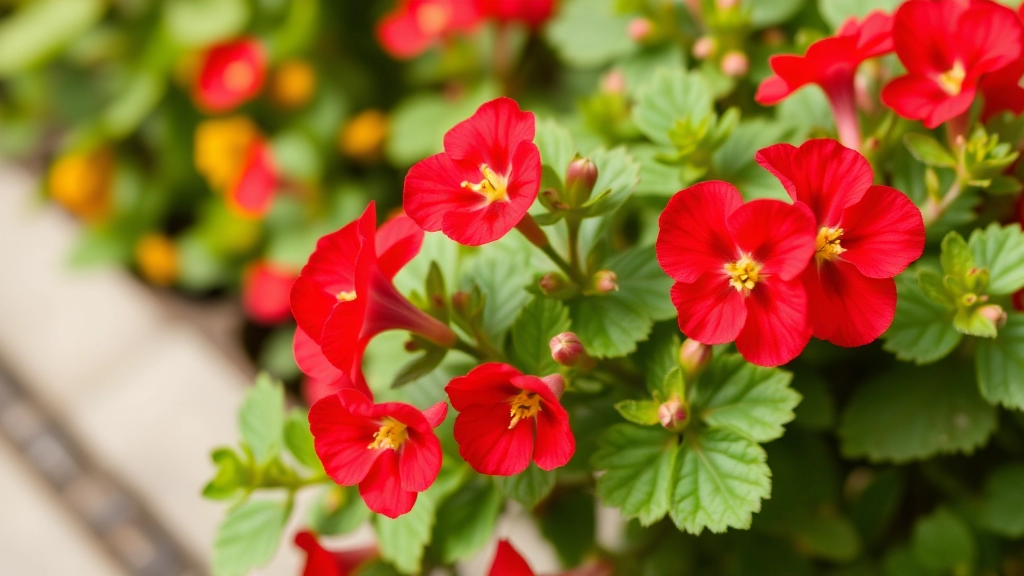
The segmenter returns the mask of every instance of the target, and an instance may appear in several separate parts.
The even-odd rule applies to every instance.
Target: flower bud
[[[729,10],[736,7],[739,3],[739,0],[715,0],[716,7],[720,10]]]
[[[638,17],[631,20],[627,27],[627,32],[630,38],[636,42],[643,42],[652,34],[653,26],[649,19],[641,17]]]
[[[467,311],[471,298],[469,294],[465,292],[459,291],[453,294],[451,298],[453,308],[458,312],[465,314]]]
[[[419,350],[422,348],[419,342],[412,338],[404,342],[403,347],[406,351],[411,353]]]
[[[688,415],[687,409],[680,399],[673,398],[659,405],[658,412],[658,419],[662,426],[667,429],[673,431],[679,431],[686,427]]]
[[[600,87],[603,92],[611,94],[623,94],[625,91],[625,77],[621,70],[617,68],[613,68],[600,79]]]
[[[747,56],[742,52],[735,49],[724,54],[720,65],[723,73],[727,76],[736,78],[746,75],[749,69],[749,61]]]
[[[783,45],[786,41],[786,34],[781,28],[773,27],[762,32],[761,39],[764,44],[771,47],[777,47]]]
[[[679,362],[685,381],[690,382],[702,373],[712,360],[713,351],[712,347],[689,338],[682,343],[679,352]]]
[[[697,39],[693,46],[692,51],[694,57],[699,60],[704,60],[710,58],[716,53],[718,48],[716,39],[708,34]]]
[[[599,293],[606,294],[619,289],[617,282],[617,276],[614,271],[606,270],[600,270],[593,276],[593,288]]]
[[[977,312],[980,316],[992,322],[998,328],[1003,327],[1006,323],[1008,318],[1005,310],[1000,306],[996,304],[988,304],[979,308]]]
[[[550,272],[543,275],[539,281],[538,286],[545,295],[552,295],[566,287],[566,279],[561,274],[554,272]]]
[[[595,164],[588,158],[576,157],[569,165],[566,173],[565,190],[566,199],[571,207],[576,208],[580,207],[589,200],[598,176],[598,170]]]
[[[565,332],[555,336],[550,340],[549,344],[552,357],[557,363],[563,366],[570,367],[575,366],[579,361],[587,355],[583,345],[576,334],[572,332]]]
[[[564,392],[565,386],[565,379],[559,374],[552,374],[539,379],[553,392],[556,398],[560,398]]]

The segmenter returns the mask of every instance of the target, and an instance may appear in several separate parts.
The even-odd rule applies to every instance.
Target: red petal
[[[528,467],[532,457],[534,441],[531,423],[527,421],[520,421],[513,429],[508,429],[510,422],[510,403],[505,402],[488,406],[478,405],[469,406],[456,417],[454,428],[454,437],[459,446],[460,455],[479,473],[493,475],[508,476],[520,473]]]
[[[927,128],[931,129],[967,111],[973,102],[976,92],[966,81],[960,94],[952,96],[947,93],[933,80],[925,76],[905,75],[893,80],[882,89],[881,100],[900,115],[908,119],[921,120]]]
[[[669,201],[659,220],[659,233],[656,243],[657,258],[664,271],[671,277],[680,282],[692,283],[709,271],[715,273],[722,271],[724,264],[739,259],[738,251],[726,224],[727,217],[742,205],[742,197],[738,189],[729,183],[718,181],[701,182],[677,193]]]
[[[440,442],[432,430],[427,433],[423,433],[419,431],[411,431],[400,449],[399,462],[399,469],[402,489],[412,492],[420,492],[426,490],[436,479],[441,467],[442,456]]]
[[[367,449],[373,439],[373,434],[379,430],[379,425],[369,419],[352,414],[342,403],[340,393],[318,400],[310,410],[309,418],[311,432],[314,437],[314,447],[328,475],[338,484],[348,486],[357,484],[363,481],[374,462],[382,451]],[[352,390],[345,391],[359,394]]]
[[[357,350],[364,348],[368,339],[364,340],[361,337],[369,294],[358,296],[354,301],[337,302],[324,325],[321,341],[321,349],[330,362],[340,369],[345,370],[352,366]]]
[[[840,255],[841,259],[854,265],[863,274],[871,278],[892,278],[899,274],[911,263],[922,255],[925,243],[925,230],[921,212],[907,196],[898,190],[885,186],[872,186],[861,201],[846,209],[843,214],[841,224],[845,231],[839,243],[846,251]]]
[[[868,14],[861,23],[857,23],[856,18],[851,18],[843,25],[838,33],[840,35],[849,35],[857,37],[857,47],[862,59],[878,56],[893,51],[894,47],[893,34],[894,16],[877,10]]]
[[[511,545],[507,540],[499,540],[495,557],[490,570],[487,576],[534,576],[534,573],[526,562],[522,557]]]
[[[444,135],[444,151],[456,164],[476,168],[486,163],[491,169],[500,174],[507,173],[513,154],[521,142],[532,142],[535,135],[535,118],[532,112],[521,111],[517,101],[507,97],[501,97],[482,104],[470,118],[457,124]],[[514,173],[517,166],[512,165]]]
[[[424,417],[432,428],[435,428],[445,421],[448,411],[448,404],[443,401],[435,404],[422,412]]]
[[[778,178],[794,201],[799,201],[808,205],[814,214],[817,226],[836,226],[844,208],[859,201],[873,181],[873,172],[869,163],[863,156],[831,139],[809,140],[798,148],[788,144],[778,144],[759,150],[755,157],[758,163]]]
[[[412,219],[405,215],[401,215],[393,218],[380,227],[376,234],[376,246],[378,267],[389,281],[420,252],[424,237],[424,232]]]
[[[773,75],[762,81],[758,88],[754,99],[759,103],[765,105],[773,105],[783,100],[803,85],[795,82],[791,84],[777,75]],[[769,63],[771,63],[781,56],[772,56]]]
[[[267,261],[260,261],[248,267],[243,279],[243,289],[242,298],[243,306],[248,316],[259,323],[271,325],[283,322],[290,318],[290,291],[297,277],[294,271]]]
[[[426,51],[437,38],[426,34],[420,27],[414,14],[404,6],[400,6],[383,17],[377,27],[377,37],[382,47],[392,56],[399,59],[407,59],[412,58]]]
[[[803,203],[789,204],[776,200],[761,199],[749,202],[736,210],[728,219],[728,226],[739,247],[763,265],[761,272],[765,275],[778,275],[784,280],[794,279],[805,268],[815,252],[815,242],[817,231],[811,211]]]
[[[893,33],[895,51],[910,74],[930,75],[944,73],[952,68],[957,55],[957,47],[954,40],[957,36],[957,23],[967,4],[952,0],[931,1],[927,0],[910,0],[902,5],[895,14]]]
[[[567,464],[571,459],[575,451],[575,440],[571,430],[568,415],[560,404],[553,404],[545,402],[536,417],[536,434],[533,454],[533,458],[539,468],[549,471]]]
[[[454,409],[461,412],[472,405],[489,406],[503,402],[507,403],[509,399],[517,394],[519,389],[511,384],[511,379],[523,375],[519,371],[510,365],[494,362],[489,362],[474,368],[466,375],[452,379],[445,388]]]
[[[746,299],[747,319],[736,341],[737,350],[750,362],[762,366],[776,366],[787,363],[799,355],[810,339],[812,330],[807,317],[807,299],[805,291],[799,280],[787,282],[772,278],[758,283]]]
[[[476,183],[483,177],[479,171],[461,171],[446,154],[437,154],[420,161],[411,167],[405,178],[403,192],[403,202],[406,213],[424,230],[433,232],[441,230],[445,214],[453,211],[476,210],[485,202],[483,196],[460,185],[465,181]]]
[[[398,457],[393,449],[380,450],[381,454],[363,481],[359,483],[359,491],[369,509],[373,511],[393,519],[410,511],[414,506],[418,493],[407,491],[402,488],[399,473]]]
[[[347,576],[346,572],[342,570],[333,553],[323,548],[312,533],[308,531],[302,531],[295,535],[295,544],[307,553],[307,557],[302,576]]]
[[[957,23],[957,36],[954,42],[964,61],[965,68],[978,75],[992,72],[1011,64],[1021,55],[1021,23],[1014,11],[1007,7],[991,2],[974,2],[968,10],[962,15]]]
[[[673,285],[671,292],[671,299],[677,310],[679,327],[684,334],[702,343],[711,345],[727,343],[736,339],[746,321],[747,313],[743,296],[729,284],[729,279],[723,272],[710,272],[691,284],[678,282]]]
[[[273,163],[269,146],[259,141],[251,147],[238,182],[230,190],[228,198],[231,206],[246,216],[255,217],[263,216],[269,211],[277,184],[277,173]]]
[[[330,382],[336,380],[344,373],[328,361],[321,350],[319,345],[308,336],[301,328],[297,328],[293,339],[293,350],[297,365],[304,374],[318,380]]]
[[[852,265],[840,261],[824,262],[821,266],[809,268],[803,279],[808,295],[809,314],[814,331],[814,336],[840,346],[848,347],[859,346],[872,342],[888,328],[894,317],[897,295],[894,281],[890,278],[876,279],[865,277]]]
[[[214,46],[207,51],[202,62],[195,88],[194,97],[199,106],[208,112],[223,112],[233,108],[256,96],[260,91],[265,80],[267,64],[265,52],[259,42],[251,38],[243,38],[235,41]],[[243,75],[244,82],[239,84],[239,69]]]

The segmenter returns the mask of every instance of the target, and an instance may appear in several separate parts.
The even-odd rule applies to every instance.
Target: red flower
[[[499,21],[521,21],[534,28],[538,27],[551,18],[556,4],[555,0],[479,0],[482,13]]]
[[[811,329],[807,319],[807,296],[798,278],[814,252],[815,227],[811,211],[802,204],[792,205],[776,200],[755,200],[744,205],[740,192],[729,183],[712,181],[698,184],[674,194],[660,218],[656,249],[660,266],[676,281],[670,294],[677,309],[680,329],[692,339],[710,345],[735,341],[738,350],[748,361],[765,367],[783,364],[798,356],[810,338]]]
[[[307,557],[302,576],[347,576],[362,564],[378,555],[375,547],[368,547],[338,552],[329,551],[322,547],[313,533],[309,531],[303,531],[296,534],[294,541],[297,546],[306,552]]]
[[[804,56],[788,55],[777,55],[770,58],[769,63],[775,75],[764,80],[759,87],[755,98],[759,103],[768,105],[778,103],[803,86],[816,83],[825,91],[831,105],[841,140],[851,147],[858,147],[860,139],[854,92],[854,75],[860,63],[867,59],[885,54],[893,50],[892,32],[893,16],[877,11],[870,14],[860,23],[854,17],[845,22],[836,35],[813,43]]]
[[[243,280],[242,302],[247,315],[258,323],[271,325],[280,323],[290,318],[289,294],[297,275],[291,270],[267,261],[259,261],[247,267]]]
[[[1024,48],[1023,46],[1020,55],[1010,64],[983,77],[978,86],[985,99],[985,104],[982,117],[986,121],[993,116],[1004,111],[1010,111],[1017,116],[1024,112],[1024,90],[1019,83],[1024,75]],[[1024,24],[1024,3],[1017,10],[1018,19]]]
[[[265,80],[267,65],[265,51],[258,41],[252,38],[242,38],[234,41],[213,46],[204,54],[197,82],[194,88],[194,98],[200,107],[210,112],[222,112],[232,109],[253,98],[260,92]]]
[[[507,540],[499,540],[495,557],[487,576],[534,576],[534,572],[522,557]],[[559,573],[562,576],[612,576],[614,567],[605,561],[598,561],[589,563],[576,569]]]
[[[502,97],[484,104],[469,118],[449,130],[444,137],[444,152],[427,158],[414,165],[407,174],[404,187],[404,206],[410,217],[426,231],[443,231],[446,236],[462,244],[474,246],[494,241],[506,234],[522,220],[537,196],[540,187],[541,163],[538,148],[534,145],[535,117],[531,112],[523,112],[514,100]]]
[[[361,369],[364,348],[359,348],[354,356],[351,367],[347,370],[340,369],[332,364],[323,353],[319,344],[312,340],[302,329],[297,327],[293,342],[293,352],[298,367],[307,377],[303,390],[304,399],[311,405],[323,397],[334,394],[347,385],[362,392],[369,397],[373,396],[367,385]]]
[[[468,33],[475,29],[481,18],[477,3],[469,0],[400,0],[397,6],[380,21],[377,28],[377,36],[383,48],[395,58],[406,59],[420,55],[437,42],[455,33]]]
[[[405,216],[396,217],[377,230],[375,204],[371,202],[360,218],[337,231],[321,238],[292,289],[290,301],[293,315],[302,331],[318,344],[332,365],[349,372],[371,338],[381,332],[392,329],[409,330],[444,346],[455,344],[456,336],[449,327],[417,308],[396,290],[392,282],[394,275],[419,252],[424,234]]]
[[[568,414],[558,401],[565,384],[558,375],[542,378],[524,375],[509,365],[498,363],[487,363],[473,369],[465,376],[455,378],[445,387],[453,407],[460,412],[455,421],[454,434],[462,457],[478,472],[491,475],[510,476],[524,471],[533,460],[541,469],[550,470],[565,465],[575,452],[575,441],[569,425]]]
[[[874,340],[888,328],[894,316],[897,296],[893,278],[923,253],[925,232],[921,211],[901,192],[886,186],[874,186],[871,166],[864,157],[832,140],[810,140],[798,148],[784,143],[759,150],[756,160],[779,179],[795,202],[808,206],[814,214],[818,232],[813,262],[800,277],[807,289],[809,317],[816,337],[846,347],[865,345]]]
[[[407,513],[412,509],[418,493],[427,489],[435,480],[440,470],[442,457],[440,442],[432,430],[445,419],[448,404],[441,402],[422,412],[411,405],[395,402],[375,404],[359,391],[346,388],[315,403],[310,410],[309,419],[316,452],[329,476],[337,483],[344,486],[358,485],[360,493],[368,508],[391,518]]]
[[[231,206],[243,214],[252,217],[260,217],[269,211],[274,195],[278,180],[277,172],[272,159],[270,146],[264,139],[258,138],[249,146],[244,163],[237,181],[228,191],[228,201]]]
[[[933,128],[966,112],[974,100],[978,85],[983,76],[1007,66],[1017,58],[1021,51],[1021,25],[1013,10],[985,0],[967,3],[956,0],[910,0],[902,5],[896,13],[893,32],[896,52],[908,73],[891,81],[882,91],[882,100],[900,115],[909,119],[922,120],[926,127]]]

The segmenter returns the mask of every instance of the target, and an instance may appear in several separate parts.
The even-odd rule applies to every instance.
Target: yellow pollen
[[[369,449],[388,449],[397,450],[408,437],[407,426],[390,417],[384,417],[380,429],[373,435],[374,439],[367,447]]]
[[[480,164],[480,171],[485,178],[478,183],[474,184],[468,181],[462,181],[461,186],[483,195],[487,200],[488,204],[499,201],[505,202],[509,201],[507,190],[507,177],[498,174],[491,169],[485,164]]]
[[[823,261],[830,261],[835,259],[841,254],[846,251],[841,245],[840,239],[845,231],[841,228],[836,228],[822,227],[819,231],[816,242],[816,249],[815,258],[818,265]]]
[[[241,91],[249,89],[255,80],[255,74],[253,68],[249,63],[241,61],[236,61],[229,64],[224,72],[224,81],[226,86],[232,90]]]
[[[416,13],[416,20],[422,32],[428,36],[434,36],[441,33],[447,26],[451,16],[450,12],[446,7],[435,4],[427,4],[420,7]]]
[[[337,300],[340,302],[347,302],[355,300],[357,297],[356,291],[342,291],[337,294]]]
[[[960,94],[966,74],[965,68],[960,61],[956,61],[951,69],[939,75],[936,80],[943,91],[952,96],[955,96]]]
[[[541,409],[540,403],[541,399],[538,393],[523,390],[516,396],[510,399],[510,411],[511,421],[508,429],[513,429],[520,420],[534,417]]]
[[[743,254],[741,258],[735,262],[725,264],[724,268],[726,272],[730,277],[730,285],[743,294],[747,296],[756,285],[762,265],[753,260],[748,254]]]

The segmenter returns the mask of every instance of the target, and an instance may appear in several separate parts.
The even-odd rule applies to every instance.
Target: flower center
[[[227,88],[236,91],[243,91],[249,89],[255,80],[255,74],[251,65],[243,61],[234,61],[228,65],[224,72],[224,82]]]
[[[487,200],[488,204],[498,201],[506,202],[509,201],[507,190],[507,176],[500,175],[495,172],[486,164],[480,164],[480,171],[485,178],[478,183],[474,184],[468,181],[462,181],[461,186],[483,195]]]
[[[508,429],[513,429],[520,420],[534,417],[541,409],[540,403],[541,399],[537,393],[524,390],[510,400],[511,410],[510,409],[511,422]]]
[[[741,258],[735,262],[725,264],[724,268],[726,272],[730,277],[729,283],[738,291],[747,296],[757,283],[762,265],[753,260],[749,254],[743,254]]]
[[[944,92],[952,96],[955,96],[960,94],[966,74],[963,64],[958,59],[951,69],[939,75],[937,79],[937,82]]]
[[[353,301],[357,298],[357,294],[354,290],[352,291],[342,291],[338,293],[336,297],[339,302],[346,302]]]
[[[417,11],[415,17],[417,23],[421,31],[428,36],[434,36],[440,34],[447,27],[451,14],[445,7],[434,4],[427,4],[421,6]]]
[[[841,246],[840,240],[844,232],[843,228],[836,228],[822,227],[819,231],[816,241],[816,249],[815,258],[818,265],[823,261],[830,261],[835,259],[841,254],[847,250]]]
[[[397,450],[408,437],[407,426],[390,417],[384,417],[380,429],[373,435],[374,439],[367,447],[369,449],[388,449]]]

